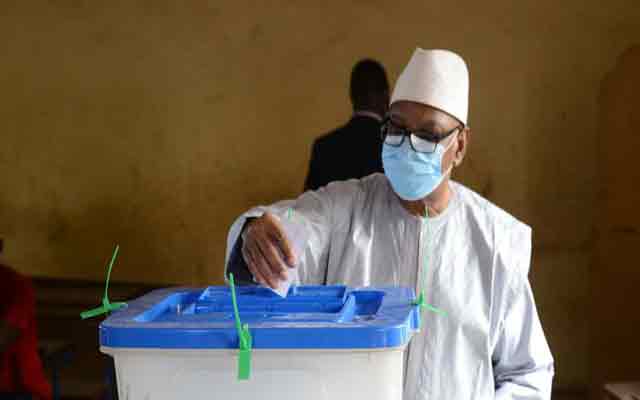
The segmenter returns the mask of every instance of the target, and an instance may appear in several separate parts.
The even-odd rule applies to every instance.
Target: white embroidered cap
[[[411,101],[427,105],[445,111],[467,125],[469,89],[469,73],[465,61],[457,54],[448,50],[425,50],[417,47],[409,62],[397,80],[391,99],[390,105],[401,100]]]

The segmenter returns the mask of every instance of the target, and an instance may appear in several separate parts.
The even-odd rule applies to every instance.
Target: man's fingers
[[[287,279],[287,267],[283,264],[277,249],[276,245],[270,240],[265,240],[257,243],[258,247],[264,258],[267,263],[271,269],[272,275],[280,280],[284,280]]]
[[[249,252],[248,248],[247,241],[245,240],[242,246],[241,251],[242,256],[244,261],[247,266],[250,266],[253,262],[253,261]]]
[[[255,264],[252,264],[249,268],[251,272],[255,279],[255,282],[260,283],[258,284],[265,286],[269,286],[268,281],[264,276],[255,266]]]
[[[251,253],[247,248],[245,244],[242,248],[243,257],[248,268],[254,278],[256,282],[262,285],[266,285],[267,281],[264,277],[262,273],[256,268],[256,263],[254,258]]]
[[[254,256],[256,268],[259,270],[265,279],[268,286],[272,288],[276,288],[279,280],[278,275],[273,272],[269,263],[260,249],[260,241],[256,241],[252,243],[252,253]]]
[[[281,237],[278,240],[279,249],[282,253],[287,264],[291,267],[294,268],[297,262],[292,246],[290,242],[283,233],[279,233]]]
[[[250,253],[253,263],[254,267],[263,280],[263,284],[273,287],[277,286],[278,279],[273,274],[270,267],[259,249],[258,244],[253,240],[246,243],[248,244],[247,248]]]
[[[295,266],[297,261],[290,242],[286,236],[284,229],[282,225],[278,219],[270,215],[269,219],[274,228],[269,231],[271,238],[276,241],[286,263],[291,267]]]
[[[280,222],[273,214],[265,213],[263,216],[251,222],[245,236],[245,246],[243,246],[243,256],[245,256],[245,260],[250,262],[251,266],[250,271],[253,273],[256,280],[260,279],[264,281],[263,283],[275,289],[279,286],[281,280],[286,280],[288,276],[288,266],[293,267],[296,261],[292,249],[291,245],[285,234]]]

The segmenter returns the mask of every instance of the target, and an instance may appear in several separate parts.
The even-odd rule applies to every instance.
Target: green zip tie
[[[235,284],[233,274],[229,273],[229,281],[231,286],[232,302],[236,329],[238,333],[239,341],[238,375],[238,380],[248,380],[251,373],[252,338],[249,329],[248,324],[241,324],[238,308],[235,289]]]
[[[412,304],[421,308],[425,308],[431,311],[439,314],[445,316],[447,315],[447,313],[427,303],[426,302],[424,296],[424,291],[421,291],[420,295],[419,296]]]
[[[421,291],[417,299],[413,303],[414,306],[418,306],[421,309],[426,309],[435,313],[445,316],[448,314],[445,311],[441,310],[426,302],[425,297],[425,292],[427,268],[428,265],[427,260],[427,253],[428,252],[424,251],[424,255],[423,276],[423,283]],[[426,230],[428,226],[427,224],[428,216],[428,212],[429,211],[425,210],[424,225]],[[424,235],[428,237],[428,234]]]
[[[104,295],[102,301],[102,306],[82,312],[80,315],[83,320],[97,316],[117,310],[125,306],[127,304],[123,302],[118,302],[110,303],[108,296],[108,290],[111,271],[114,263],[117,257],[119,251],[119,247],[117,244],[116,246],[110,262],[108,266],[107,278],[106,279]]]

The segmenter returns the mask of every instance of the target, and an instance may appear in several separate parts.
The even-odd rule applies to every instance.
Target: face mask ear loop
[[[446,147],[443,151],[441,158],[440,165],[442,165],[443,161],[443,159],[447,151],[452,147],[453,143],[457,141],[457,139],[459,132],[457,132]],[[446,172],[442,173],[442,180],[443,180],[452,172],[455,161],[452,161],[451,165],[448,167]]]

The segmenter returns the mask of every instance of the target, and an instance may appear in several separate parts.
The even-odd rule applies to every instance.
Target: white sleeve
[[[345,214],[351,214],[354,196],[359,189],[358,180],[349,181],[332,183],[315,191],[307,191],[295,200],[282,201],[269,206],[262,206],[254,208],[240,216],[232,225],[228,233],[225,263],[225,270],[230,269],[239,255],[239,240],[246,221],[250,218],[260,217],[266,212],[273,213],[281,217],[287,215],[288,209],[292,210],[293,219],[304,226],[308,237],[306,249],[297,266],[299,279],[297,283],[308,284],[325,284],[331,235],[332,229],[336,220],[343,218]]]
[[[494,374],[497,400],[547,400],[551,398],[551,390],[554,371],[554,362],[538,316],[532,291],[526,275],[519,274],[512,292],[513,297],[500,330],[498,340],[493,352]]]

